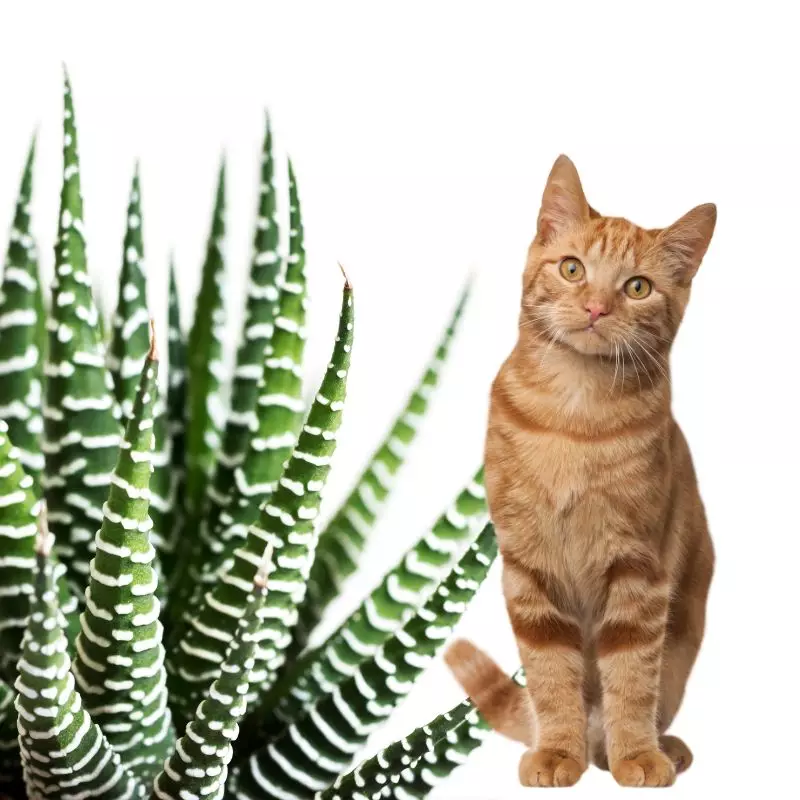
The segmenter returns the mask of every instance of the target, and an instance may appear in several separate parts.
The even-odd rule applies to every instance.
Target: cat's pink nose
[[[585,303],[585,310],[589,313],[590,321],[593,323],[602,316],[608,315],[609,310],[608,305],[601,301],[592,300]]]

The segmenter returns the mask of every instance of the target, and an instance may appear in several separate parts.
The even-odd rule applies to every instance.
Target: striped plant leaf
[[[187,347],[182,331],[179,300],[176,281],[174,261],[171,257],[169,267],[168,324],[168,353],[169,361],[167,403],[167,430],[169,474],[170,481],[167,494],[169,510],[163,522],[163,537],[161,555],[162,570],[171,595],[179,576],[179,565],[183,560],[185,543],[182,536],[185,524],[186,452],[187,397],[186,376]]]
[[[44,349],[43,344],[45,337],[42,292],[35,247],[30,228],[30,211],[35,144],[35,136],[31,143],[21,182],[0,291],[0,418],[8,422],[10,436],[19,449],[22,463],[38,488],[40,474],[45,465],[40,439],[43,424],[41,410]]]
[[[432,527],[400,560],[362,604],[319,649],[309,654],[287,678],[288,689],[277,701],[273,715],[266,715],[263,725],[265,733],[293,721],[335,685],[347,679],[408,621],[447,575],[460,555],[488,520],[482,467]]]
[[[116,399],[122,410],[124,421],[130,418],[142,371],[150,345],[149,314],[147,300],[147,282],[144,262],[143,225],[139,171],[137,164],[131,185],[116,312],[113,321],[112,336],[107,362],[114,383]],[[150,515],[153,522],[151,540],[159,556],[165,547],[164,535],[170,522],[170,491],[171,477],[168,450],[168,426],[165,404],[159,394],[154,409],[154,428],[156,448],[152,455],[153,472],[150,481]],[[166,599],[159,559],[153,563],[159,574],[159,596],[162,601]]]
[[[137,164],[131,185],[123,250],[123,262],[120,274],[118,300],[112,326],[112,335],[106,363],[112,376],[116,401],[121,405],[124,420],[130,419],[142,369],[150,344],[149,326],[150,316],[148,311],[143,242],[140,179]]]
[[[125,767],[142,780],[154,778],[174,741],[167,696],[159,605],[156,595],[156,575],[151,565],[156,554],[149,538],[152,523],[148,515],[151,456],[153,448],[153,407],[156,399],[158,364],[154,340],[143,368],[140,383],[103,513],[103,521],[96,538],[96,555],[93,561],[73,670],[88,710],[121,758]]]
[[[67,640],[64,632],[65,620],[55,601],[52,563],[47,560],[50,535],[42,532],[37,541],[38,571],[16,684],[16,701],[21,759],[28,799],[57,798],[61,800],[82,800],[89,797],[101,797],[105,800],[127,800],[134,797],[144,797],[144,790],[121,765],[119,757],[85,709],[71,673]]]
[[[238,724],[246,712],[249,687],[252,677],[260,618],[267,593],[267,576],[272,563],[269,551],[254,579],[253,591],[243,614],[239,620],[220,669],[220,675],[213,683],[166,763],[163,770],[155,779],[153,797],[157,800],[185,800],[189,798],[208,798],[212,800],[222,800],[225,790],[229,764],[233,756],[233,743],[238,735]]]
[[[393,762],[387,765],[387,784],[392,787],[391,792],[380,796],[403,800],[422,800],[437,786],[446,780],[455,770],[466,762],[471,754],[480,747],[490,734],[491,728],[467,699],[463,704],[471,710],[461,724],[449,726],[445,732],[422,757],[416,764],[406,764],[402,760]],[[524,672],[520,668],[513,677],[521,686],[525,684]]]
[[[438,716],[425,725],[415,730],[409,735],[391,744],[347,774],[340,776],[332,786],[316,795],[314,800],[369,800],[381,798],[394,785],[401,781],[400,773],[406,769],[412,770],[424,755],[433,751],[437,743],[462,726],[469,717],[477,717],[477,713],[468,699],[453,708]]]
[[[243,463],[235,468],[233,491],[223,504],[216,504],[199,527],[200,538],[189,560],[182,596],[194,594],[190,607],[195,608],[202,598],[203,590],[214,584],[229,544],[246,536],[248,528],[257,519],[259,508],[274,490],[296,440],[303,414],[301,366],[305,347],[306,295],[305,255],[302,219],[295,177],[290,162],[289,169],[290,214],[289,249],[286,272],[280,283],[279,305],[274,320],[274,330],[270,340],[270,351],[264,359],[257,403],[258,428],[249,440]]]
[[[464,723],[447,732],[445,736],[437,741],[432,750],[428,751],[415,763],[406,767],[397,764],[397,771],[389,773],[388,781],[391,791],[379,796],[399,800],[422,800],[428,796],[430,792],[449,777],[453,771],[464,764],[472,753],[483,744],[491,730],[488,725],[474,709]]]
[[[0,800],[20,795],[23,789],[21,785],[21,768],[14,701],[15,692],[6,682],[0,679]]]
[[[52,298],[47,361],[45,365],[46,382],[43,448],[46,466],[42,484],[47,499],[49,524],[56,541],[56,552],[66,566],[77,596],[81,598],[94,543],[94,533],[102,518],[102,508],[120,441],[119,409],[115,407],[111,378],[105,367],[105,354],[98,327],[98,311],[93,299],[86,264],[76,127],[70,84],[65,74],[64,117],[64,172]]]
[[[43,503],[36,497],[33,480],[22,468],[20,452],[9,441],[9,426],[0,419],[0,674],[12,681],[15,674],[22,636],[26,625],[33,585],[35,558],[36,521]],[[71,595],[64,579],[65,567],[58,563],[56,570],[61,611],[72,623],[71,635],[77,633],[77,601]]]
[[[278,253],[279,237],[271,130],[268,117],[263,149],[259,205],[242,334],[237,354],[231,394],[231,408],[216,472],[213,490],[209,492],[212,503],[222,508],[227,507],[234,482],[234,470],[243,463],[251,434],[259,427],[256,409],[259,392],[259,383],[263,377],[265,356],[271,354],[271,341],[279,297],[278,286],[281,270],[281,260]]]
[[[188,502],[194,514],[199,515],[203,506],[206,487],[221,441],[225,411],[220,395],[221,386],[224,379],[222,357],[226,318],[224,290],[225,184],[225,163],[223,159],[220,167],[213,215],[193,324],[188,340],[188,375],[187,480]]]
[[[338,333],[329,365],[301,434],[277,489],[244,539],[233,549],[231,566],[221,574],[220,580],[207,594],[197,614],[192,617],[187,634],[181,637],[171,662],[172,696],[177,710],[196,700],[211,676],[217,676],[232,622],[241,612],[257,566],[267,545],[272,543],[276,553],[276,568],[270,579],[270,590],[265,609],[268,621],[263,628],[252,692],[254,696],[270,687],[291,641],[291,631],[297,616],[297,606],[302,600],[316,542],[315,522],[334,451],[344,403],[353,337],[354,306],[351,286],[345,281]]]
[[[286,280],[303,286],[299,299],[291,286],[279,296],[278,285],[281,278],[281,262],[278,252],[279,238],[271,131],[268,119],[263,150],[259,209],[244,317],[244,325],[233,377],[230,412],[213,484],[209,491],[210,507],[201,521],[199,549],[193,559],[193,582],[198,586],[213,554],[220,552],[219,538],[221,517],[236,496],[237,506],[247,506],[236,516],[243,518],[244,529],[256,518],[260,495],[254,498],[237,489],[236,472],[247,461],[250,472],[267,473],[276,480],[280,473],[270,458],[272,449],[269,437],[260,436],[259,424],[274,427],[274,406],[266,406],[259,421],[258,401],[281,382],[287,363],[273,360],[273,325],[280,312],[285,312],[292,321],[294,331],[279,331],[276,343],[280,354],[291,359],[289,370],[293,388],[300,376],[292,372],[293,367],[299,371],[305,340],[303,299],[305,291],[304,264],[299,261]],[[296,250],[298,240],[302,249],[302,237],[294,236]],[[287,452],[280,463],[280,468],[288,457]]]
[[[471,282],[463,290],[453,314],[432,358],[403,410],[393,424],[388,435],[373,455],[366,469],[356,483],[355,487],[321,534],[316,557],[309,579],[308,594],[300,612],[296,642],[297,647],[304,643],[327,607],[341,592],[344,581],[355,572],[363,549],[385,505],[398,473],[404,462],[407,451],[417,435],[420,423],[427,411],[430,399],[436,387],[470,292]]]
[[[334,687],[268,745],[260,747],[243,766],[237,789],[239,798],[260,798],[264,800],[276,800],[312,798],[316,792],[326,790],[350,764],[369,736],[392,712],[413,686],[414,682],[442,646],[483,580],[497,553],[497,544],[493,527],[487,523],[483,530],[435,593],[413,618],[368,661],[363,664],[344,682]]]

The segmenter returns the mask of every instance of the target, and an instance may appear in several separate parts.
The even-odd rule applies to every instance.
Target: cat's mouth
[[[591,324],[567,330],[562,337],[562,341],[581,354],[596,356],[607,356],[613,354],[614,350],[613,346],[605,334],[599,330],[596,325]]]

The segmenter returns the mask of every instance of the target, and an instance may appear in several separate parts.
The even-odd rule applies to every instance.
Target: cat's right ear
[[[576,224],[586,222],[593,213],[585,197],[575,165],[567,156],[561,154],[556,161],[550,173],[544,193],[538,219],[536,241],[542,244],[546,244]]]

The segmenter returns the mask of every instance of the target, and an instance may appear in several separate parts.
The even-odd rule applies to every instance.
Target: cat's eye
[[[643,299],[650,295],[652,288],[652,283],[646,278],[637,276],[630,279],[624,284],[624,290],[628,297],[635,299]]]
[[[562,260],[560,264],[559,269],[561,276],[568,281],[572,282],[576,282],[582,279],[585,274],[585,269],[583,265],[577,258],[571,257],[567,257]]]

